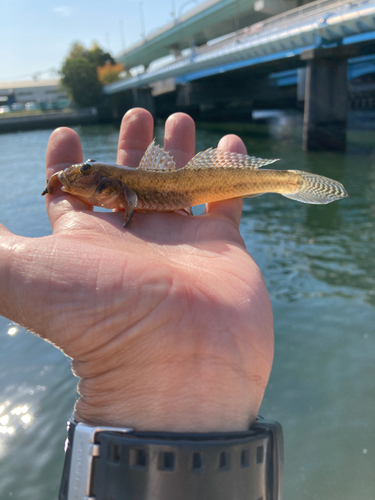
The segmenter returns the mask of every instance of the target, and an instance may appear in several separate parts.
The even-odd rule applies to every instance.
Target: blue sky
[[[142,6],[146,35],[155,29],[159,28],[172,20],[171,12],[174,7],[177,13],[186,13],[205,0],[133,0],[79,0],[65,3],[64,0],[55,2],[48,0],[1,0],[0,41],[0,81],[32,77],[35,73],[54,68],[58,71],[73,42],[78,41],[89,47],[95,41],[103,48],[116,55],[122,51],[122,25],[127,47],[141,39],[140,3]],[[44,72],[42,78],[52,77],[52,73]]]

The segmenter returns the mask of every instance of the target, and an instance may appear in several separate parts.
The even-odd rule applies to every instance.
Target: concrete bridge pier
[[[130,109],[136,107],[141,107],[146,109],[151,112],[151,114],[155,115],[155,108],[154,99],[151,93],[151,88],[134,88],[129,90],[110,95],[108,101],[99,112],[100,117],[104,120],[109,119],[109,115],[112,120],[120,121],[125,113]]]
[[[303,150],[310,151],[329,150],[344,151],[346,147],[347,107],[347,58],[355,56],[353,50],[346,47],[337,47],[330,49],[321,48],[309,50],[301,54],[301,59],[307,61],[306,74],[304,120],[303,135]]]

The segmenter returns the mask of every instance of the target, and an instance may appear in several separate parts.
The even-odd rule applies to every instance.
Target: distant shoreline
[[[53,128],[63,126],[69,126],[81,124],[94,124],[98,122],[98,114],[97,109],[93,107],[94,108],[83,108],[85,109],[71,111],[49,112],[28,115],[26,114],[15,116],[11,113],[1,116],[0,121],[0,133],[47,128]]]

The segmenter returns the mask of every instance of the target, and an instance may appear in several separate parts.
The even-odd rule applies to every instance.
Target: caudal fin
[[[288,171],[300,175],[300,188],[297,192],[289,194],[282,194],[286,197],[303,203],[316,204],[326,204],[349,196],[342,184],[334,180],[318,175],[306,172],[294,170]]]

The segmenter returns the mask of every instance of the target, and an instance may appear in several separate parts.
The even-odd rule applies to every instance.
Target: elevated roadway
[[[304,149],[345,149],[346,125],[348,59],[373,53],[375,42],[375,0],[317,0],[308,4],[241,29],[215,42],[193,49],[185,56],[180,56],[165,66],[148,70],[138,76],[119,81],[105,87],[104,91],[107,95],[132,91],[135,97],[139,89],[143,93],[152,88],[155,96],[155,89],[164,87],[160,93],[176,92],[175,107],[196,105],[201,109],[213,105],[220,111],[224,103],[237,104],[241,110],[247,100],[251,107],[251,95],[273,92],[263,80],[271,72],[306,67],[305,92]]]
[[[163,27],[154,31],[142,40],[132,46],[117,57],[118,61],[123,64],[125,68],[129,69],[136,66],[143,65],[147,67],[150,63],[169,54],[178,55],[186,48],[204,45],[208,41],[238,30],[262,20],[270,16],[264,9],[254,10],[255,0],[207,0],[188,12],[179,16]],[[297,5],[297,0],[269,0],[277,7],[285,9]]]
[[[225,71],[230,71],[247,66],[253,66],[277,59],[286,59],[299,55],[306,50],[321,46],[338,45],[348,45],[375,38],[375,1],[365,0],[320,0],[271,18],[233,33],[221,41],[195,49],[189,55],[177,57],[175,61],[161,68],[147,71],[142,74],[107,85],[104,90],[107,95],[147,85],[162,80],[174,78],[178,84]]]

